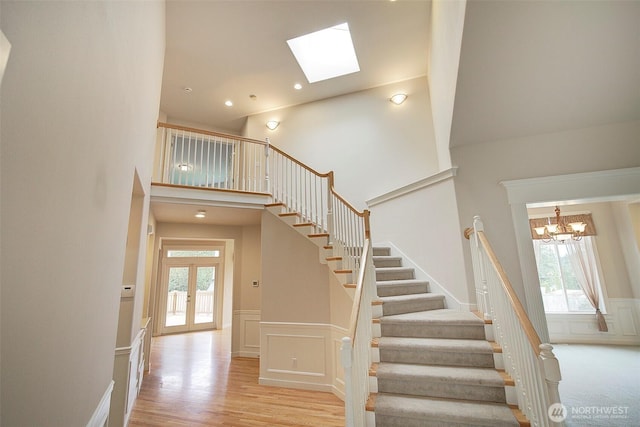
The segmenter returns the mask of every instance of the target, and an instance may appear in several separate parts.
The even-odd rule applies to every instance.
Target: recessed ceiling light
[[[233,106],[233,102],[231,100],[227,100],[226,102],[225,100],[225,104],[228,108],[229,107]]]
[[[303,89],[302,88],[302,85],[300,83],[296,83],[295,85],[294,83],[294,89],[299,90]]]
[[[298,37],[287,41],[290,48],[309,82],[312,83],[360,71],[348,24],[344,23],[329,28]]]
[[[195,215],[196,218],[205,218],[206,216],[206,211],[202,210],[199,210]]]
[[[183,92],[190,93],[193,91],[191,87],[186,87],[183,90],[185,91]]]

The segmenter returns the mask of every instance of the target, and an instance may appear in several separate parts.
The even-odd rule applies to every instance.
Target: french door
[[[162,299],[161,321],[162,321],[161,333],[175,333],[206,329],[212,329],[216,327],[216,297],[221,267],[220,263],[203,259],[193,260],[188,261],[184,259],[167,259],[163,262]]]

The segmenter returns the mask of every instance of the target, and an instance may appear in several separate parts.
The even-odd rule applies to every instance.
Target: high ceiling
[[[166,7],[166,49],[161,108],[170,119],[207,125],[215,129],[237,133],[248,115],[358,91],[423,75],[427,73],[428,44],[431,1],[375,1],[359,0],[337,1],[322,0],[318,1],[182,1],[168,0]],[[333,26],[348,21],[361,72],[312,84],[308,83],[286,43],[288,39]],[[292,88],[297,81],[303,85],[302,91]],[[225,100],[232,100],[234,104],[231,108],[224,105]],[[190,94],[183,90],[188,87],[193,90]]]
[[[166,8],[166,51],[161,108],[172,121],[189,122],[237,134],[248,115],[354,92],[427,74],[427,64],[432,2],[417,0],[342,0],[276,1],[168,0]],[[451,135],[451,147],[527,136],[640,119],[640,1],[538,1],[487,1],[471,0],[467,2]],[[309,85],[287,46],[286,40],[345,22],[349,22],[361,72]],[[165,221],[179,221],[178,211],[157,212]],[[258,218],[249,214],[245,219],[228,217],[231,226],[237,220],[255,224]],[[193,221],[193,208],[183,214],[183,221]],[[303,83],[302,91],[292,89],[295,82]],[[228,98],[235,103],[230,109],[223,104]]]
[[[469,1],[467,5],[450,145],[455,146],[570,130],[640,119],[640,1]]]

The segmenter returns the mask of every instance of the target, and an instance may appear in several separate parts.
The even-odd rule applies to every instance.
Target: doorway
[[[221,303],[224,268],[223,247],[189,247],[169,246],[164,249],[162,259],[162,276],[160,288],[160,302],[158,314],[160,326],[160,334],[178,333],[217,328]]]

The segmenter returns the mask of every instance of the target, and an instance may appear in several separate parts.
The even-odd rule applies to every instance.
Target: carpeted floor
[[[554,352],[559,360],[562,376],[559,389],[562,402],[567,407],[567,418],[565,422],[567,426],[597,426],[616,427],[640,426],[640,346],[617,346],[570,344],[554,344]]]

